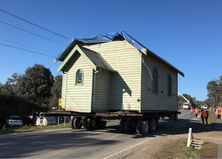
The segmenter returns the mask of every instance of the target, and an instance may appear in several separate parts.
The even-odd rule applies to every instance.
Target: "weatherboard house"
[[[62,108],[68,111],[82,112],[91,113],[96,112],[131,111],[141,113],[152,111],[162,111],[166,110],[173,111],[177,111],[178,74],[184,76],[184,74],[176,68],[160,57],[149,50],[125,32],[121,30],[100,35],[88,38],[75,38],[57,59],[62,62],[57,71],[57,73],[61,71],[63,72],[62,90],[62,100],[61,104]]]

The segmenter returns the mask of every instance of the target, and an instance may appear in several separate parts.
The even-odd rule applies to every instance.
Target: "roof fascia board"
[[[59,67],[57,70],[57,75],[61,70],[62,72],[62,70],[67,63],[75,53],[77,51],[83,56],[92,67],[95,71],[96,70],[96,66],[95,65],[85,54],[80,48],[78,45],[75,45],[75,46],[68,55],[63,62]]]
[[[173,69],[177,71],[180,75],[184,77],[185,76],[184,73],[179,70],[165,60],[160,57],[151,51],[146,49],[146,55],[151,54],[149,55],[153,56],[159,60]]]

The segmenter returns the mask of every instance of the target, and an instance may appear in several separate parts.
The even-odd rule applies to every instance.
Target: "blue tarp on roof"
[[[65,51],[73,44],[76,44],[73,42],[78,41],[79,41],[85,44],[96,43],[101,43],[113,41],[115,38],[116,37],[120,35],[121,36],[137,49],[140,51],[142,51],[143,48],[149,51],[148,52],[148,53],[166,64],[177,71],[178,72],[184,77],[184,74],[169,63],[152,52],[145,47],[129,35],[125,32],[121,30],[117,31],[113,31],[108,33],[103,34],[99,34],[95,36],[87,38],[76,38],[76,37],[71,40],[71,41],[59,55],[54,62],[56,62],[58,60],[63,61],[69,53]]]
[[[113,31],[108,33],[103,34],[99,34],[95,36],[87,38],[76,38],[78,37],[73,38],[69,45],[65,48],[63,52],[56,58],[57,61],[60,57],[65,51],[72,43],[72,42],[76,40],[77,41],[79,41],[85,44],[96,43],[101,43],[113,41],[115,37],[119,36],[120,35],[130,43],[136,48],[140,51],[144,48],[145,48],[144,46],[134,39],[129,35],[125,32],[121,30],[117,31]]]
[[[115,37],[119,36],[120,35],[125,39],[128,41],[135,47],[140,51],[141,51],[144,46],[143,46],[138,42],[130,36],[125,32],[121,30],[117,31],[115,31],[103,34],[99,34],[93,37],[87,38],[75,38],[75,40],[80,41],[86,44],[89,43],[100,43],[113,41]]]

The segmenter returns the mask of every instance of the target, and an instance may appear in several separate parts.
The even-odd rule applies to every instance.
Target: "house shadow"
[[[222,131],[222,123],[215,123],[208,125],[203,124],[198,120],[194,122],[195,121],[191,121],[188,119],[178,119],[177,121],[171,122],[167,120],[164,121],[166,122],[159,122],[159,123],[155,132],[153,133],[148,133],[147,135],[137,134],[135,130],[134,129],[130,132],[129,133],[121,132],[119,129],[119,125],[112,126],[108,126],[103,130],[107,130],[103,133],[120,133],[128,135],[132,136],[130,137],[133,138],[140,138],[155,137],[160,136],[175,135],[179,135],[188,134],[189,128],[192,128],[192,133],[200,133],[218,131]]]
[[[132,103],[127,103],[127,104],[123,102],[123,100],[124,96],[129,99],[126,100],[130,102],[130,98],[132,97],[132,91],[120,74],[118,72],[116,73],[111,73],[110,80],[110,105],[109,107],[111,111],[128,110],[130,110],[131,104]],[[126,94],[128,95],[125,95]]]

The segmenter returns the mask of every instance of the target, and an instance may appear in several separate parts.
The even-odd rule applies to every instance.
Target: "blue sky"
[[[183,0],[185,1],[173,0],[114,0],[110,1],[106,0],[83,0],[79,1],[75,0],[40,0],[36,1],[24,0],[2,0],[0,9],[4,10],[71,39],[74,37],[89,37],[98,34],[122,29],[153,52],[167,61],[184,73],[185,77],[178,75],[179,79],[179,83],[178,88],[180,93],[185,93],[190,95],[201,101],[207,99],[207,92],[206,87],[208,82],[214,79],[218,79],[222,74],[222,67],[221,63],[222,55],[222,15],[222,0]],[[70,41],[22,21],[0,11],[0,70],[1,74],[0,79],[0,83],[4,83],[13,73],[24,74],[26,69],[36,64],[41,64],[50,69],[53,75],[56,76],[56,70],[62,62],[53,63],[53,59],[63,50],[65,46],[58,43],[67,45]],[[53,42],[30,34],[4,24],[2,22],[7,23],[53,40],[59,43]],[[13,43],[17,43],[37,48],[42,50],[38,50],[15,44]],[[45,55],[36,54],[25,50],[31,50]],[[23,48],[23,50],[8,47],[8,45],[15,47]]]

